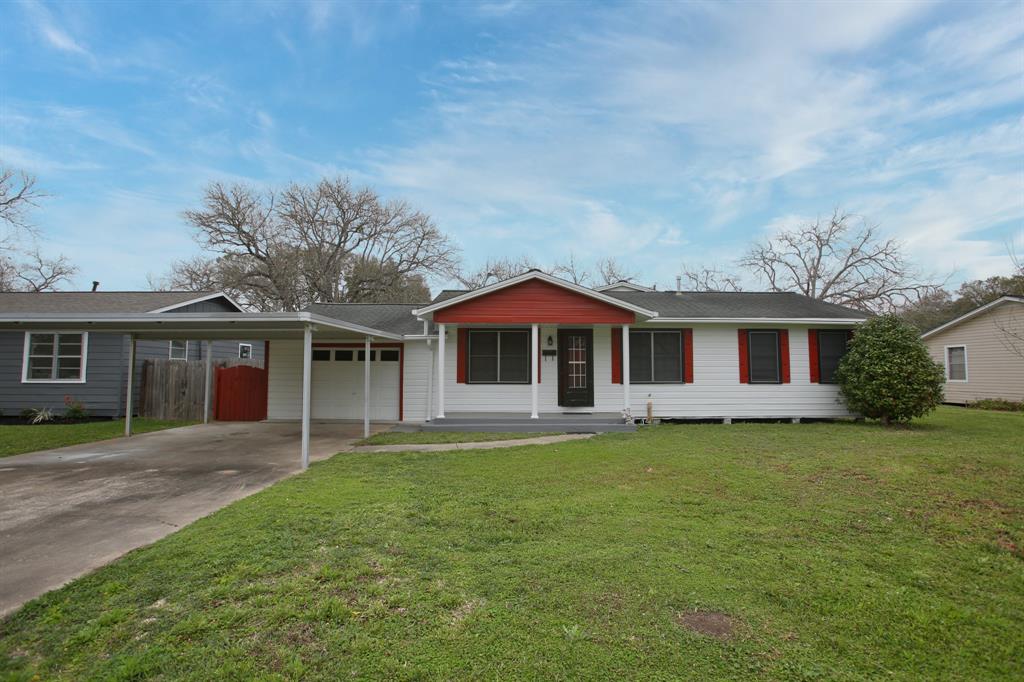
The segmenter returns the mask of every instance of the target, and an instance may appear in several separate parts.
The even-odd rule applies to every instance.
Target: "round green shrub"
[[[867,417],[880,419],[885,424],[906,422],[925,415],[943,402],[944,368],[931,359],[925,346],[914,329],[894,316],[880,316],[867,321],[856,332],[850,342],[848,350],[839,365],[836,376],[842,395],[851,411]]]

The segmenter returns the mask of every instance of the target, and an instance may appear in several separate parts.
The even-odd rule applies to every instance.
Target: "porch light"
[[[547,346],[553,346],[554,344],[553,336],[551,335],[550,334],[547,338]]]

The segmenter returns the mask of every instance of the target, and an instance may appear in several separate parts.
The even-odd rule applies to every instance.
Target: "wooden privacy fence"
[[[142,366],[138,415],[159,419],[201,421],[203,417],[205,381],[205,362],[162,359],[146,359]],[[217,419],[218,375],[227,364],[257,371],[264,376],[263,398],[265,411],[266,389],[265,372],[258,361],[236,360],[214,360],[211,393],[211,409]],[[226,406],[224,414],[230,414],[230,406]]]
[[[267,418],[267,370],[250,366],[235,366],[216,369],[217,388],[214,415],[215,419],[225,421],[259,421]]]

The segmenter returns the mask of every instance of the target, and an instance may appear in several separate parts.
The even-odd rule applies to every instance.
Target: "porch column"
[[[370,437],[370,408],[371,402],[370,398],[371,392],[371,337],[366,335],[364,345],[364,424],[364,438]]]
[[[433,384],[434,376],[434,353],[432,341],[427,338],[426,343],[429,357],[428,364],[427,389],[425,405],[425,421],[429,422],[432,418]]]
[[[203,421],[205,425],[210,422],[211,402],[212,376],[212,342],[208,340],[205,343],[205,366],[204,389],[204,404]]]
[[[303,346],[302,400],[301,453],[301,467],[304,471],[309,465],[309,451],[311,400],[312,334],[312,326],[307,324],[304,329]]]
[[[539,419],[538,408],[538,383],[539,357],[538,349],[539,343],[539,328],[537,323],[531,324],[531,374],[531,419]]]
[[[630,340],[629,329],[629,325],[623,325],[622,330],[622,373],[623,395],[623,410],[629,410],[631,405],[630,388],[630,348],[629,344]]]
[[[445,346],[446,324],[439,324],[438,327],[438,388],[437,392],[438,396],[437,419],[441,419],[445,418],[444,409],[445,364]]]
[[[136,344],[136,338],[135,334],[129,334],[128,368],[125,407],[125,436],[132,436],[133,391]]]

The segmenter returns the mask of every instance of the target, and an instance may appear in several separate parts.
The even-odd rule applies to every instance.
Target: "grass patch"
[[[0,673],[44,679],[539,679],[1022,679],[1024,673],[1024,415],[947,408],[909,428],[884,428],[871,423],[668,425],[547,446],[390,455],[346,453],[246,499],[31,603],[0,626]]]
[[[524,439],[544,436],[561,435],[557,433],[488,432],[455,432],[430,431],[426,432],[387,432],[375,434],[368,438],[355,442],[356,446],[371,445],[441,444],[452,443],[481,442]]]
[[[124,432],[124,424],[123,420],[85,422],[72,424],[0,425],[0,457],[8,456],[114,438],[122,436]],[[134,418],[132,430],[136,433],[143,433],[188,425],[192,422]]]

